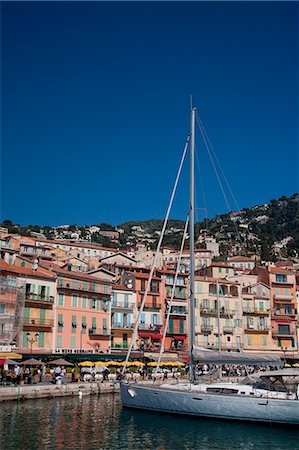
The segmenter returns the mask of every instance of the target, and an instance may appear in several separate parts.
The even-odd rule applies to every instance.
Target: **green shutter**
[[[40,309],[40,315],[41,323],[44,324],[45,324],[46,314],[46,310],[44,309]]]
[[[170,319],[169,322],[169,332],[172,333],[173,333],[173,319]]]
[[[82,316],[82,325],[81,330],[82,334],[86,334],[86,316]]]
[[[23,331],[22,338],[22,344],[23,348],[28,348],[28,345],[27,332]]]
[[[180,320],[180,333],[184,333],[184,320]]]
[[[96,318],[94,317],[92,317],[92,328],[95,329],[96,329]]]
[[[43,348],[45,344],[45,333],[40,331],[39,333],[38,342],[38,346],[39,348]]]
[[[39,285],[38,288],[38,295],[41,295],[41,292],[42,286]]]
[[[62,348],[62,336],[57,336],[57,346],[58,348]]]
[[[46,296],[49,297],[50,295],[50,289],[48,285],[46,288]]]
[[[72,333],[75,333],[76,331],[76,317],[74,314],[72,317]]]
[[[24,307],[24,318],[28,318],[27,319],[30,317],[30,308],[28,307]]]
[[[33,284],[31,284],[31,292],[34,293],[35,293],[35,285]]]
[[[58,332],[62,332],[63,330],[63,325],[62,327],[63,321],[63,316],[62,314],[58,314]]]

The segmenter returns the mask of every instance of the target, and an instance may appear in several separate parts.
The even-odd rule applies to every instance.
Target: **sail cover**
[[[283,362],[280,357],[276,355],[262,354],[247,354],[236,352],[228,352],[224,351],[222,352],[207,350],[198,349],[195,347],[192,353],[194,361],[198,363],[215,364],[234,364],[247,365],[270,366],[283,366]]]

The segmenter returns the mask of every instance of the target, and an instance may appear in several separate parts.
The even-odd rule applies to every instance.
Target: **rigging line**
[[[202,174],[200,168],[198,153],[197,149],[195,146],[196,150],[195,154],[196,158],[197,168],[198,169],[200,182],[202,194],[203,196],[203,200],[205,212],[205,215],[206,229],[208,229],[208,218],[207,205],[205,193],[203,181]]]
[[[183,152],[178,171],[176,177],[171,196],[166,214],[157,247],[155,254],[154,259],[146,286],[146,287],[138,313],[137,318],[134,329],[129,348],[127,353],[122,372],[124,376],[129,358],[136,340],[140,318],[144,308],[145,303],[153,276],[161,245],[163,239],[171,209],[178,183],[181,173],[187,150],[189,143],[190,136],[188,135],[186,143]]]
[[[168,329],[169,323],[172,304],[175,292],[175,288],[177,284],[177,281],[180,268],[181,259],[187,235],[188,226],[189,222],[189,216],[188,214],[186,221],[183,235],[181,245],[179,256],[176,269],[175,276],[171,293],[170,303],[169,301],[167,316],[164,328],[162,341],[155,373],[157,373],[159,367],[161,362],[162,354],[164,351],[164,346],[166,335]]]
[[[216,167],[212,156],[204,133],[203,132],[201,125],[198,119],[197,115],[196,114],[196,119],[201,133],[207,150],[209,157],[215,173],[217,179],[221,189],[225,202],[227,206],[229,214],[231,212],[231,208],[226,195],[220,178]],[[242,239],[239,231],[237,227],[235,222],[233,222],[233,225],[235,229],[237,236],[239,239],[242,244]]]
[[[235,196],[227,179],[221,164],[217,156],[209,137],[207,132],[204,126],[202,121],[198,115],[198,119],[201,124],[202,128],[204,132],[208,143],[216,161],[217,162],[223,177],[227,185],[232,198],[238,210],[239,212],[240,210],[240,208]]]
[[[231,211],[231,209],[226,195],[222,184],[216,167],[210,151],[204,134],[200,123],[198,120],[198,118],[196,114],[196,119],[206,147],[210,160],[220,187],[226,204],[229,212]]]

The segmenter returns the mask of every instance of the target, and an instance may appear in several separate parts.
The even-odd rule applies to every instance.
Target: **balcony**
[[[218,309],[216,308],[206,308],[202,306],[200,308],[201,315],[204,316],[217,316],[218,314]],[[234,311],[233,310],[229,310],[223,307],[221,307],[219,313],[220,311],[220,317],[225,317],[234,315]]]
[[[185,300],[187,299],[187,296],[186,289],[182,290],[175,289],[174,294],[174,299]],[[172,289],[168,289],[167,287],[166,292],[166,294],[168,298],[170,298],[172,293]]]
[[[138,327],[139,330],[143,330],[158,331],[161,329],[162,325],[150,324],[144,323],[140,323]]]
[[[25,299],[26,303],[37,303],[45,305],[53,305],[54,301],[54,296],[46,296],[41,294],[27,293],[26,292]]]
[[[292,316],[296,317],[297,314],[296,314],[295,310],[285,310],[282,309],[278,310],[274,310],[274,318],[276,315],[276,317],[280,316],[278,317],[285,316]]]
[[[201,327],[201,331],[202,333],[206,333],[210,334],[213,330],[214,327],[211,325],[202,324]]]
[[[272,331],[272,336],[278,338],[278,337],[281,338],[285,337],[286,338],[295,338],[295,332],[293,332],[290,330],[288,331]]]
[[[268,334],[270,330],[270,326],[266,325],[262,326],[254,327],[246,325],[245,327],[245,331],[246,333],[259,334]]]
[[[274,300],[277,301],[286,301],[288,302],[295,301],[295,299],[293,295],[277,294],[274,295]]]
[[[105,340],[110,338],[110,334],[109,334],[107,329],[97,328],[91,328],[88,330],[89,336],[89,338],[92,340]]]
[[[116,301],[112,301],[111,306],[111,310],[123,311],[133,311],[135,304],[133,303],[128,303]]]
[[[26,331],[36,330],[43,331],[52,331],[52,328],[54,324],[54,320],[50,319],[32,318],[25,317],[27,318],[23,318],[23,330]]]
[[[143,310],[145,311],[150,310],[155,311],[159,311],[161,309],[161,305],[160,304],[148,302],[149,303],[145,303],[144,308]],[[141,306],[141,302],[139,302],[138,304],[138,308],[139,310]]]
[[[269,315],[270,309],[262,309],[256,308],[250,307],[252,308],[247,308],[243,309],[243,313],[244,315],[248,314],[263,315]]]
[[[226,334],[233,334],[233,330],[234,330],[233,326],[224,326],[223,329],[223,333]]]
[[[135,327],[134,326],[133,324],[125,324],[112,322],[111,325],[111,329],[116,329],[131,330]]]
[[[103,296],[105,296],[110,299],[110,291],[108,292],[104,292],[104,290],[103,286],[97,284],[96,287],[91,283],[82,284],[74,285],[75,284],[70,285],[70,283],[66,282],[62,282],[58,281],[57,284],[57,288],[72,291],[87,292]]]

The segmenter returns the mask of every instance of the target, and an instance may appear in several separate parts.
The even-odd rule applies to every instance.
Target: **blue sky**
[[[164,217],[176,172],[189,128],[189,98],[191,94],[240,207],[247,207],[298,191],[298,137],[296,130],[298,119],[298,4],[291,2],[219,2],[164,2],[140,3],[114,2],[68,3],[50,2],[2,2],[1,129],[1,217],[23,224],[57,225],[67,223],[87,224],[109,222],[115,225],[126,221]],[[228,211],[201,141],[197,142],[208,217]],[[184,219],[187,211],[188,185],[186,167],[172,214],[173,218]],[[201,185],[197,176],[197,208],[204,207]]]

